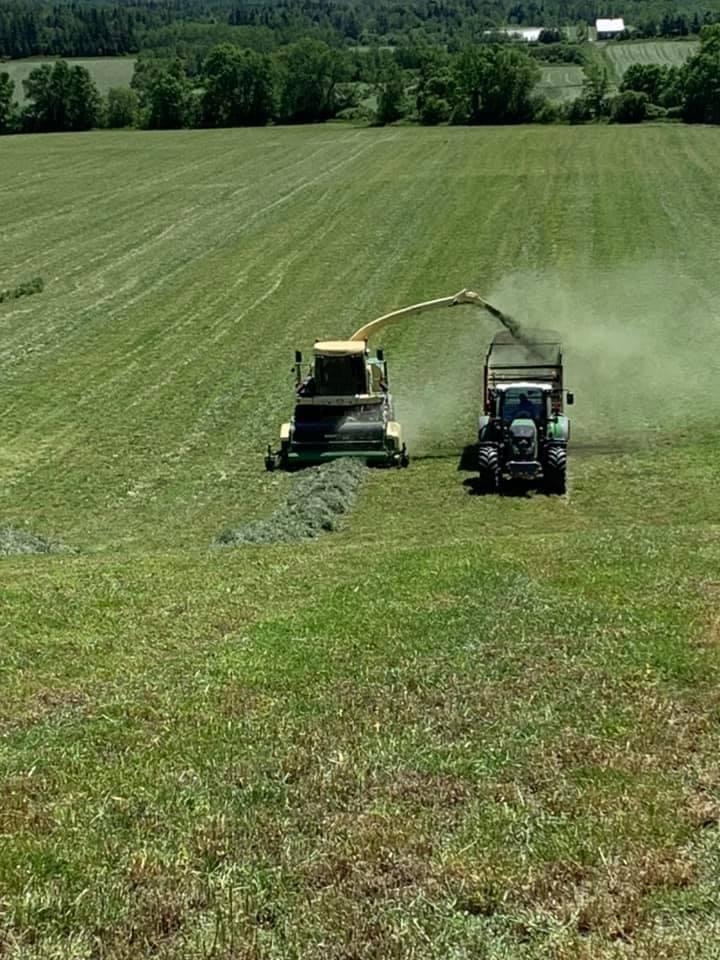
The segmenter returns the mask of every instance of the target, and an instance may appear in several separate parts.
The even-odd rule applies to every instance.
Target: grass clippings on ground
[[[234,530],[230,529],[221,534],[215,542],[224,546],[236,546],[246,544],[290,543],[316,537],[322,533],[336,530],[341,517],[351,509],[366,468],[360,461],[347,459],[334,461],[328,464],[306,470],[298,478],[284,503],[266,519],[252,522]]]

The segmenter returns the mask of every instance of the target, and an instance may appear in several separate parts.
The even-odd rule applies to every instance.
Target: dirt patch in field
[[[62,542],[42,536],[31,531],[26,528],[10,524],[0,526],[0,558],[20,555],[70,553],[74,551]]]
[[[648,900],[655,892],[688,887],[694,880],[695,867],[682,851],[671,849],[637,851],[622,860],[610,860],[598,866],[569,861],[554,861],[533,869],[518,883],[494,877],[479,882],[470,895],[458,898],[458,909],[465,913],[488,916],[499,914],[514,917],[513,924],[517,935],[531,939],[542,916],[554,919],[583,937],[593,935],[609,940],[631,941],[647,918]]]
[[[720,581],[708,581],[703,584],[704,592],[709,598],[713,608],[711,612],[709,625],[702,639],[703,645],[716,645],[720,644]]]
[[[359,814],[341,814],[333,818],[327,834],[328,842],[318,858],[307,868],[306,875],[310,889],[332,891],[354,900],[374,900],[408,895],[420,888],[427,889],[433,869],[434,856],[430,841],[414,833],[407,823],[400,823],[397,818],[370,813]]]
[[[685,810],[687,817],[695,828],[702,829],[717,827],[720,822],[720,798],[718,778],[716,769],[713,776],[709,771],[704,774],[688,793]]]
[[[41,723],[58,724],[73,721],[85,714],[88,708],[89,698],[85,692],[77,688],[45,688],[34,693],[26,700],[18,704],[8,701],[0,710],[0,736],[8,736]]]
[[[392,782],[385,786],[385,795],[392,801],[411,804],[418,807],[451,807],[465,803],[472,795],[471,784],[455,776],[418,770],[401,770],[394,773]]]
[[[367,467],[355,460],[346,459],[334,461],[326,465],[310,468],[299,474],[284,503],[265,520],[254,521],[238,528],[225,530],[214,543],[219,546],[237,546],[251,544],[293,543],[317,537],[324,532],[335,531],[338,527],[342,516],[351,510]]]
[[[47,805],[49,785],[45,778],[31,771],[8,776],[0,786],[0,832],[6,835],[23,832],[36,835],[49,830],[52,824],[52,817]]]
[[[619,862],[612,862],[590,869],[574,864],[552,864],[533,880],[524,894],[529,905],[549,912],[584,935],[595,934],[614,940],[630,940],[645,918],[647,897],[657,891],[687,887],[693,880],[694,866],[680,851],[662,849],[643,852]]]

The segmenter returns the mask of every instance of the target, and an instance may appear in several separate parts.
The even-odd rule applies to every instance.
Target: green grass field
[[[577,65],[568,64],[560,65],[542,65],[541,70],[541,78],[537,86],[537,92],[542,94],[552,100],[571,100],[581,95],[584,76],[583,68]]]
[[[602,66],[607,68],[612,90],[615,91],[628,67],[636,63],[670,65],[679,66],[698,49],[697,41],[660,41],[594,43],[585,47],[589,56]],[[542,64],[541,77],[536,91],[554,101],[570,101],[581,95],[584,73],[582,66],[571,64]]]
[[[659,64],[665,66],[681,66],[698,48],[698,42],[693,40],[681,41],[663,41],[659,40],[630,43],[607,43],[599,45],[603,57],[608,64],[612,74],[619,83],[629,66],[637,63],[642,64]]]
[[[67,63],[84,67],[88,69],[101,94],[105,94],[113,87],[129,87],[134,71],[135,57],[97,57],[95,58],[67,58]],[[20,105],[26,100],[23,82],[31,72],[44,62],[53,63],[56,58],[37,58],[0,62],[0,72],[8,72],[15,84],[15,98]]]
[[[0,952],[13,960],[48,958],[324,958],[477,958],[715,958],[718,937],[720,527],[717,368],[720,280],[720,130],[647,125],[639,127],[356,129],[347,126],[158,134],[133,132],[3,138],[0,289],[41,274],[45,292],[0,305],[2,412],[0,523],[14,523],[79,551],[1,559]],[[389,330],[383,344],[414,460],[407,471],[369,471],[341,531],[301,545],[210,548],[219,531],[271,513],[297,478],[262,472],[262,452],[291,407],[291,353],[399,305],[473,287],[519,318],[563,331],[569,384],[576,392],[569,496],[477,497],[460,454],[474,440],[484,350],[495,328],[487,317],[451,310]]]

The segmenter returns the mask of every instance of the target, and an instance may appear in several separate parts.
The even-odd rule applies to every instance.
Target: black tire
[[[544,472],[544,482],[545,492],[550,495],[565,495],[567,488],[567,455],[566,450],[562,447],[550,447],[547,453]]]
[[[480,492],[486,494],[498,493],[500,489],[501,479],[501,473],[498,453],[495,448],[480,446],[478,457],[479,483]]]

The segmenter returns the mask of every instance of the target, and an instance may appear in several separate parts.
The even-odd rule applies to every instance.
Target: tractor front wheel
[[[486,494],[498,493],[500,489],[501,477],[501,473],[498,452],[494,447],[485,447],[481,446],[479,450],[478,460],[479,478],[479,488],[481,493]]]
[[[561,447],[551,447],[547,454],[544,472],[544,482],[545,492],[550,495],[565,495],[567,487],[567,454],[565,449]]]

